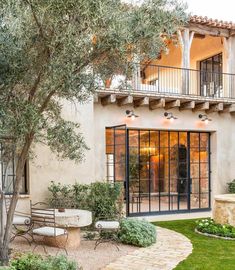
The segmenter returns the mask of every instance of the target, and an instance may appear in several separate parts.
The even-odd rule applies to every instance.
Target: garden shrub
[[[196,229],[200,232],[215,235],[224,237],[235,238],[235,227],[232,226],[227,224],[225,225],[215,223],[213,219],[202,219],[204,220],[200,220],[196,221]]]
[[[51,182],[51,184],[48,188],[50,194],[49,198],[49,202],[52,207],[58,208],[62,207],[67,208],[74,208],[88,210],[92,211],[93,217],[93,222],[94,222],[101,218],[111,220],[119,219],[122,214],[123,208],[122,189],[122,185],[118,183],[112,184],[105,182],[97,182],[86,185],[77,183],[72,186],[68,185],[63,185],[60,183]]]
[[[90,191],[88,197],[88,202],[89,208],[93,213],[94,220],[97,220],[101,218],[105,219],[112,220],[118,219],[120,214],[119,212],[120,210],[118,204],[119,206],[119,201],[121,194],[121,185],[119,184],[112,185],[108,183],[99,182],[95,182],[90,185]]]
[[[32,253],[28,253],[19,256],[13,259],[10,263],[10,269],[13,270],[78,270],[78,269],[82,270],[81,266],[79,269],[77,263],[73,261],[69,261],[66,256],[56,256],[58,257],[51,256],[44,258],[39,255],[31,254]]]
[[[235,193],[235,179],[229,183],[228,184],[228,192],[231,193]]]
[[[156,227],[152,224],[147,221],[143,220],[133,219],[125,218],[127,219],[122,219],[120,223],[120,230],[118,234],[118,236],[121,242],[127,244],[133,245],[141,247],[146,247],[151,245],[156,242]]]

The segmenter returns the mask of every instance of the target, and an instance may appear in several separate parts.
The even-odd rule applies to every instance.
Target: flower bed
[[[215,223],[213,219],[204,219],[202,220],[198,220],[196,223],[196,232],[202,233],[203,234],[207,236],[215,236],[220,238],[229,239],[235,240],[235,227],[232,226],[227,224],[225,225]]]

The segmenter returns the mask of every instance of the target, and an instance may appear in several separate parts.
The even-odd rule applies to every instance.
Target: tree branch
[[[38,75],[36,80],[35,81],[35,82],[29,93],[29,96],[28,101],[31,102],[35,94],[41,79],[42,74],[42,70],[41,70]]]
[[[44,41],[44,42],[46,41],[46,37],[44,33],[42,25],[41,25],[35,12],[32,4],[30,0],[23,0],[30,6],[34,20],[38,28],[40,35]],[[50,51],[48,47],[44,44],[45,46],[45,48],[49,57],[50,57]]]
[[[40,115],[44,110],[45,110],[47,106],[50,101],[51,97],[56,93],[56,90],[54,90],[50,92],[45,99],[39,110]]]

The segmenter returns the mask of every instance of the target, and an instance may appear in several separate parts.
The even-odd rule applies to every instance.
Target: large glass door
[[[136,215],[140,214],[188,211],[192,211],[209,208],[210,206],[210,148],[210,134],[205,132],[162,131],[157,130],[127,129],[124,125],[106,130],[107,143],[106,150],[109,166],[108,165],[109,179],[111,174],[112,181],[123,182],[125,189],[126,206],[128,215]]]

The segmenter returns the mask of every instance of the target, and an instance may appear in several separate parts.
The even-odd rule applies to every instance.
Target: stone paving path
[[[135,251],[127,255],[121,257],[104,268],[103,270],[160,270],[170,270],[175,268],[178,263],[188,257],[191,253],[193,248],[191,243],[189,239],[183,235],[174,231],[163,228],[157,227],[157,243],[147,248],[142,248]]]

